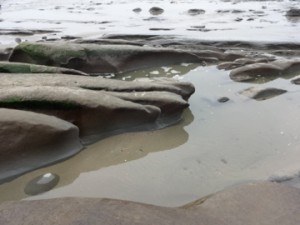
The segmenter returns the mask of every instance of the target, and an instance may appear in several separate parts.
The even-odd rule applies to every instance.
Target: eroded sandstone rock
[[[79,152],[82,148],[79,138],[79,131],[77,127],[67,122],[55,117],[24,111],[0,108],[0,113],[0,183],[4,182],[24,173],[40,167],[45,166],[63,159],[65,159]]]
[[[244,66],[238,68],[231,71],[230,74],[230,78],[235,81],[242,82],[267,82],[267,81],[275,79],[279,77],[286,77],[290,76],[294,74],[296,75],[300,70],[300,61],[299,59],[295,59],[293,60],[277,60],[272,62],[266,63],[257,63]]]
[[[182,63],[185,62],[201,62],[201,59],[194,54],[178,50],[163,48],[144,47],[129,45],[107,45],[85,44],[59,43],[52,43],[20,43],[13,51],[9,60],[16,62],[24,62],[43,65],[63,67],[75,69],[89,73],[116,72],[121,72],[150,67]]]
[[[219,224],[242,225],[292,225],[300,223],[300,190],[295,188],[273,183],[263,182],[243,185],[220,192],[180,208],[169,208],[118,200],[104,199],[70,198],[54,199],[30,201],[8,202],[0,204],[0,223],[9,225],[22,224],[26,225],[33,224],[49,225],[56,224],[64,225],[71,224],[103,224],[144,225],[157,224],[214,225]]]
[[[254,99],[258,101],[261,101],[269,99],[285,93],[287,92],[286,90],[275,88],[262,88],[250,87],[240,92],[240,94],[244,95],[250,98]]]
[[[137,80],[132,82],[126,81],[108,79],[104,79],[100,77],[87,77],[71,75],[59,74],[23,74],[21,75],[1,74],[0,79],[0,87],[15,86],[56,86],[79,87],[84,89],[93,90],[103,91],[118,92],[138,92],[161,91],[174,93],[180,95],[183,99],[187,100],[195,91],[195,87],[191,83],[187,82],[180,82],[174,79],[162,78],[150,79],[146,78]]]
[[[86,75],[87,77],[87,74],[77,70],[64,68],[60,67],[55,67],[39,65],[32,64],[26,63],[3,62],[0,62],[0,73],[50,73],[67,74],[82,75]]]
[[[162,111],[157,107],[152,105],[143,105],[124,100],[102,92],[89,90],[85,90],[80,88],[62,87],[36,86],[32,87],[8,87],[0,90],[0,107],[11,108],[24,109],[56,116],[63,119],[71,122],[78,126],[80,130],[80,136],[84,138],[117,130],[135,127],[155,123]]]

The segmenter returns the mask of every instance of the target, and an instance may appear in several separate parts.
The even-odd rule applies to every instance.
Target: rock
[[[114,92],[140,92],[161,91],[174,93],[180,95],[183,99],[187,100],[195,91],[194,87],[191,83],[187,82],[180,82],[176,80],[167,78],[162,78],[150,79],[146,78],[137,80],[133,82],[128,81],[114,80],[110,79],[106,79],[99,77],[91,77],[71,75],[59,74],[13,74],[15,75],[7,74],[1,74],[0,79],[0,87],[4,88],[10,86],[37,86],[76,87],[85,89],[90,90],[107,91]]]
[[[74,224],[104,224],[111,225],[115,224],[130,225],[170,224],[203,225],[229,224],[232,225],[292,225],[300,223],[300,191],[299,189],[279,184],[265,182],[243,185],[220,192],[185,206],[177,208],[172,208],[162,207],[126,201],[106,199],[78,198],[69,198],[53,199],[30,201],[23,201],[7,202],[0,204],[0,220],[1,224],[11,225],[20,224],[28,225],[31,224],[50,225],[55,224],[65,225]]]
[[[149,30],[154,31],[166,31],[175,30],[172,28],[149,28]]]
[[[61,36],[61,39],[66,40],[71,40],[78,39],[81,37],[77,36],[65,35],[66,36]],[[46,39],[47,39],[47,38],[46,37]]]
[[[175,112],[181,113],[183,110],[189,106],[187,102],[184,100],[178,95],[173,93],[161,91],[159,92],[150,91],[152,92],[131,92],[127,93],[119,92],[105,92],[116,97],[120,98],[124,100],[130,101],[141,104],[146,105],[152,105],[156,106],[160,108],[162,114],[166,115],[171,114],[171,116]]]
[[[298,59],[291,60],[293,59],[289,60],[277,60],[272,62],[266,63],[257,63],[240,67],[231,71],[230,74],[230,78],[235,81],[242,82],[264,82],[275,79],[279,77],[282,77],[289,76],[292,74],[298,74],[296,73],[300,71],[300,60]]]
[[[230,100],[228,97],[222,97],[218,99],[218,102],[223,103],[224,103]]]
[[[53,115],[76,124],[80,129],[80,136],[87,142],[92,142],[111,133],[122,132],[132,129],[156,129],[169,125],[178,121],[181,117],[182,111],[190,105],[186,101],[195,90],[194,86],[191,83],[181,82],[171,79],[145,79],[132,82],[116,80],[106,79],[99,77],[89,77],[72,75],[56,74],[28,74],[16,75],[4,74],[0,76],[0,107],[23,109]]]
[[[265,88],[261,89],[261,88],[250,87],[240,92],[240,94],[244,95],[250,98],[260,101],[266,100],[277,96],[283,94],[287,92],[286,90],[275,88]]]
[[[89,75],[85,73],[77,70],[64,68],[58,67],[54,67],[25,63],[2,62],[0,62],[0,63],[0,73],[53,73],[60,74],[58,73],[64,74],[83,75],[87,76]]]
[[[6,48],[4,49],[0,48],[0,61],[6,61],[8,60],[11,53],[13,49],[11,48]]]
[[[293,8],[289,9],[286,13],[286,16],[291,17],[300,17],[300,9],[298,8]]]
[[[0,29],[0,35],[17,35],[28,36],[36,34],[45,34],[52,33],[56,33],[59,31],[51,30],[41,30],[35,29],[31,30],[23,29]]]
[[[25,188],[24,191],[27,195],[37,195],[48,191],[52,189],[57,185],[59,181],[59,177],[57,174],[47,173],[46,173],[35,178],[28,183]]]
[[[5,182],[25,173],[50,164],[67,158],[79,152],[82,148],[79,138],[79,132],[78,128],[71,124],[55,117],[24,111],[0,108],[0,113],[0,183]]]
[[[201,9],[189,9],[187,13],[192,16],[201,15],[199,14],[204,14],[205,12],[205,10]]]
[[[223,62],[218,65],[218,69],[230,70],[247,65],[257,63],[268,63],[268,62],[273,60],[265,58],[259,59],[242,58],[238,58],[240,59],[237,59],[232,62]]]
[[[243,185],[220,192],[209,197],[205,200],[203,204],[191,206],[186,208],[200,211],[204,211],[211,216],[220,220],[215,224],[245,225],[254,225],[252,224],[262,225],[299,224],[300,220],[299,214],[300,212],[300,190],[296,188],[288,187],[284,185],[268,183],[269,182],[263,182],[261,183],[252,183],[245,185]]]
[[[293,80],[292,79],[291,83],[298,85],[300,84],[300,78],[297,78]]]
[[[9,61],[31,63],[43,65],[63,67],[75,69],[89,73],[112,73],[136,70],[143,68],[158,66],[164,66],[172,64],[177,64],[185,62],[202,62],[195,54],[173,49],[163,48],[144,47],[129,45],[108,45],[59,43],[20,43],[13,51],[10,57]]]
[[[164,11],[165,10],[159,7],[153,7],[149,9],[150,14],[155,15],[159,15],[163,13]]]
[[[101,135],[121,130],[127,130],[130,128],[140,127],[155,123],[161,113],[160,108],[149,105],[143,105],[123,100],[103,92],[67,87],[31,86],[33,87],[8,87],[4,89],[0,89],[0,107],[22,109],[24,109],[56,116],[63,119],[71,122],[78,126],[80,130],[80,136],[88,140],[98,139]]]
[[[132,11],[136,13],[139,13],[143,10],[140,8],[134,8]]]

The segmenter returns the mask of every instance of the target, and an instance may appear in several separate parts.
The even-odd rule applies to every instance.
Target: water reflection
[[[55,188],[57,188],[71,184],[81,173],[85,173],[114,165],[121,164],[144,157],[150,153],[155,152],[169,150],[177,147],[187,142],[189,138],[189,136],[184,127],[190,124],[194,119],[192,112],[188,109],[183,112],[183,119],[177,124],[169,128],[162,129],[157,131],[152,131],[133,133],[128,133],[110,137],[99,142],[89,146],[83,151],[69,160],[49,167],[37,170],[18,178],[12,182],[4,184],[0,186],[0,201],[15,200],[23,199],[27,196],[24,192],[24,188],[30,180],[42,174],[49,173],[54,173],[60,175],[60,181]]]
[[[199,66],[199,64],[185,63],[181,63],[183,64],[168,66],[151,68],[132,72],[124,73],[116,75],[115,79],[129,80],[127,81],[133,80],[138,78],[142,78],[149,77],[147,78],[164,77],[174,77],[181,78],[179,77],[185,75]]]

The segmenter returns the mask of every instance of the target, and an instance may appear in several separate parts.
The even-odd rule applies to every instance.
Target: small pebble
[[[149,9],[150,14],[155,15],[159,15],[163,13],[164,11],[165,10],[159,7],[153,7]]]
[[[228,97],[222,97],[218,99],[218,102],[223,103],[224,103],[230,100]]]
[[[24,191],[27,195],[31,195],[31,196],[40,194],[41,193],[46,192],[54,188],[58,183],[60,178],[59,177],[57,174],[50,173],[46,173],[33,179],[30,181],[29,181],[24,190]]]

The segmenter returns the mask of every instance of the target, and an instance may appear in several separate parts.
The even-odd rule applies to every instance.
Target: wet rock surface
[[[264,88],[260,88],[250,87],[252,88],[248,88],[240,92],[240,94],[244,95],[250,98],[260,101],[266,100],[277,96],[283,94],[287,92],[286,90],[275,88],[268,88],[262,89]]]
[[[58,67],[53,67],[40,65],[24,63],[19,63],[7,62],[3,61],[5,62],[0,62],[0,73],[48,73],[65,74],[82,75],[87,76],[88,74],[76,70]]]
[[[1,157],[0,176],[0,183],[10,180],[15,177],[35,169],[67,158],[79,152],[82,148],[79,138],[79,131],[77,127],[65,121],[58,119],[58,118],[36,113],[9,109],[5,109],[2,107],[0,111],[1,117],[0,124],[1,122],[0,137],[1,149],[0,153]]]
[[[53,43],[20,43],[13,51],[8,61],[19,62],[24,62],[45,65],[66,67],[83,71],[89,73],[122,72],[150,67],[167,65],[185,62],[199,62],[200,60],[196,55],[186,52],[172,49],[160,48],[143,47],[128,45],[106,45]]]
[[[28,195],[37,195],[50,190],[55,187],[58,183],[59,181],[59,177],[57,174],[47,173],[42,175],[41,175],[28,182],[28,183],[24,189],[24,192]]]
[[[59,74],[16,74],[12,75],[3,73],[0,77],[1,81],[4,81],[0,85],[2,88],[12,86],[37,86],[76,87],[88,90],[102,91],[117,92],[141,92],[162,91],[174,93],[180,95],[183,99],[187,100],[193,94],[195,89],[192,83],[186,82],[180,82],[174,79],[166,78],[156,78],[150,79],[146,78],[138,80],[135,82],[131,82],[118,80],[106,79],[99,77],[91,77],[71,75]]]
[[[42,87],[37,86],[33,87],[13,87],[0,90],[1,94],[0,106],[8,108],[14,108],[31,110],[57,116],[68,121],[72,122],[78,126],[80,130],[81,137],[88,137],[86,136],[101,134],[124,128],[135,127],[139,125],[145,125],[153,123],[157,120],[161,113],[161,110],[157,107],[150,105],[142,105],[127,101],[121,99],[105,93],[91,90],[87,90],[75,88],[61,87],[50,87],[44,86]],[[178,101],[182,106],[183,109],[189,105],[183,101]],[[178,96],[179,100],[182,97]]]
[[[206,13],[205,12],[205,10],[201,9],[189,9],[187,12],[189,15],[194,16],[198,15]]]
[[[300,8],[292,8],[287,11],[286,16],[291,17],[300,17]]]
[[[7,225],[14,224],[41,224],[46,225],[55,223],[58,224],[90,223],[103,224],[158,224],[202,224],[208,225],[223,224],[240,225],[238,224],[250,225],[254,224],[261,225],[299,224],[300,220],[299,216],[300,198],[300,193],[299,189],[294,188],[272,183],[252,183],[225,190],[179,208],[169,208],[118,200],[104,199],[70,198],[32,201],[12,202],[8,202],[0,204],[0,222]]]
[[[254,81],[264,82],[270,80],[275,79],[279,77],[285,77],[283,76],[289,77],[289,75],[296,74],[300,72],[300,62],[299,58],[294,60],[278,60],[268,63],[257,63],[240,67],[231,71],[230,74],[231,79],[235,81],[243,82],[249,82]]]
[[[155,15],[159,15],[163,13],[164,11],[165,10],[159,7],[153,7],[149,9],[150,14]]]

